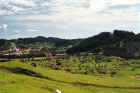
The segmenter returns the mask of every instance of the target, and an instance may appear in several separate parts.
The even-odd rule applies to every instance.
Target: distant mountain
[[[17,46],[23,48],[27,48],[33,46],[39,46],[42,47],[40,46],[47,47],[45,46],[60,47],[66,47],[70,45],[73,45],[81,40],[82,39],[74,39],[70,40],[66,39],[62,39],[53,37],[48,37],[48,38],[41,36],[37,36],[39,37],[31,38],[24,38],[14,39],[10,40],[0,39],[0,50],[3,50],[8,48],[11,44],[11,43],[15,43],[16,45]]]
[[[139,53],[138,55],[140,55],[140,38],[140,34],[136,34],[132,32],[120,30],[114,30],[114,32],[113,33],[107,32],[103,32],[95,36],[87,38],[88,39],[81,40],[81,42],[79,44],[75,45],[71,48],[67,50],[67,53],[74,54],[74,53],[87,52],[92,52],[97,53],[101,52],[106,55],[116,56],[120,56],[124,57],[132,55],[134,56],[136,52]],[[130,55],[129,53],[130,51]]]
[[[74,40],[63,39],[52,37],[48,37],[48,38],[41,36],[37,36],[39,37],[31,38],[22,38],[10,40],[12,42],[20,43],[25,44],[30,44],[38,42],[42,43],[46,42],[51,43],[58,47],[61,46],[66,46],[72,44],[73,44],[79,41],[81,39],[72,39]]]
[[[67,50],[65,51],[69,54],[78,54],[82,52],[86,52],[101,53],[105,55],[112,56],[129,57],[139,56],[140,58],[140,34],[136,34],[132,32],[120,30],[114,30],[114,32],[113,33],[107,32],[103,32],[95,36],[84,39],[73,39],[71,40],[67,39],[63,39],[52,37],[48,37],[48,38],[40,36],[32,38],[24,38],[14,39],[10,40],[0,39],[0,50],[4,50],[9,48],[12,45],[10,44],[15,44],[17,47],[22,48],[29,48],[36,47],[43,48],[43,51],[54,51],[52,52]],[[65,48],[66,46],[66,50]]]

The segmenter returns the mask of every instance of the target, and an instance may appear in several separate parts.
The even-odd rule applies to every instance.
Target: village
[[[41,48],[33,48],[23,49],[19,48],[14,45],[10,46],[7,50],[0,51],[0,54],[5,55],[15,55],[20,56],[21,55],[33,53],[37,53],[41,51]]]
[[[9,58],[13,58],[11,59],[15,58],[19,57],[17,58],[22,57],[28,57],[24,55],[32,55],[32,57],[38,57],[36,56],[41,57],[46,57],[47,60],[49,60],[53,59],[54,56],[58,58],[64,58],[68,56],[68,54],[66,52],[66,48],[64,48],[60,50],[56,50],[55,53],[53,53],[49,51],[46,51],[42,48],[44,47],[37,47],[33,46],[35,47],[25,48],[27,49],[23,48],[25,49],[17,47],[15,44],[12,44],[8,49],[0,51],[0,55],[2,55],[2,57],[6,57],[6,58],[10,56],[12,56]]]
[[[37,47],[35,46],[27,48],[22,48],[18,47],[14,44],[10,44],[12,45],[8,48],[9,49],[3,50],[0,51],[0,55],[5,56],[18,56],[19,57],[25,55],[36,55],[43,54],[40,56],[45,56],[47,60],[48,59],[49,60],[53,58],[53,56],[56,56],[58,58],[64,58],[70,56],[90,56],[94,54],[95,53],[81,52],[78,54],[70,55],[66,53],[66,50],[70,47],[65,47],[58,49],[52,51],[56,51],[55,52],[51,52],[51,50],[49,51],[48,49],[47,51],[43,49],[45,48],[41,47]]]

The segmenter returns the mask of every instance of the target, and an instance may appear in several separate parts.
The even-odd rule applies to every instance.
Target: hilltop
[[[17,44],[15,45],[21,48],[27,48],[33,46],[38,46],[49,47],[53,48],[54,47],[67,47],[68,45],[72,45],[80,41],[82,39],[74,39],[70,40],[66,39],[62,39],[53,37],[48,37],[48,38],[41,36],[37,36],[39,37],[29,38],[21,38],[8,40],[4,39],[0,39],[0,50],[3,50],[9,48],[11,45],[11,43]]]
[[[127,57],[136,57],[140,56],[140,34],[136,34],[132,32],[120,30],[114,30],[114,32],[113,33],[107,32],[103,32],[95,36],[91,37],[88,38],[83,40],[78,44],[67,50],[67,52],[71,54],[72,53],[88,52],[99,53],[110,56],[114,56]]]

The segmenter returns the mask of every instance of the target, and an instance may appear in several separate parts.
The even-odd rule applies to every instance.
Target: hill
[[[140,53],[140,41],[139,43],[140,39],[140,34],[136,34],[132,32],[120,30],[114,30],[114,32],[113,33],[107,32],[103,32],[95,36],[91,37],[88,38],[83,40],[78,44],[67,50],[68,53],[73,53],[88,52],[92,52],[97,53],[101,52],[105,55],[116,56],[127,57],[131,56],[129,57],[135,56],[136,51],[137,52]],[[138,55],[139,57],[139,54]]]
[[[71,40],[63,39],[52,37],[48,37],[48,38],[40,36],[33,38],[23,38],[8,40],[4,39],[0,39],[0,50],[4,50],[10,47],[11,45],[11,43],[13,43],[17,46],[21,48],[28,48],[33,46],[44,47],[49,47],[51,48],[58,47],[56,48],[61,47],[68,47],[69,45],[73,45],[81,40],[82,39],[75,39]]]
[[[136,34],[132,32],[121,30],[114,30],[114,32],[113,33],[109,32],[103,32],[95,36],[84,39],[73,39],[71,40],[67,39],[63,39],[51,37],[46,38],[46,37],[39,36],[34,38],[22,38],[9,40],[1,39],[0,42],[0,51],[8,49],[13,43],[18,47],[23,49],[34,48],[40,48],[44,50],[42,51],[48,51],[48,50],[54,53],[55,53],[58,51],[65,51],[69,54],[78,54],[82,52],[93,53],[97,53],[103,54],[109,56],[116,56],[128,58],[140,57],[140,34]]]
[[[9,40],[11,42],[15,42],[17,44],[33,44],[37,42],[42,43],[48,42],[49,43],[54,44],[54,46],[58,47],[63,46],[67,46],[75,43],[79,40],[81,39],[70,40],[66,39],[62,39],[53,37],[48,37],[48,38],[41,36],[37,36],[39,37],[31,38],[21,38],[17,39]]]

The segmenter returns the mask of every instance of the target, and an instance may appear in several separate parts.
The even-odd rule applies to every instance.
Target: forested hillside
[[[113,33],[107,32],[103,32],[95,36],[91,37],[88,38],[83,40],[78,44],[67,50],[69,51],[66,52],[70,53],[74,53],[87,52],[94,52],[96,53],[101,52],[107,55],[120,56],[126,57],[127,56],[134,56],[135,53],[140,51],[139,46],[140,48],[140,34],[136,34],[132,32],[120,30],[114,30],[114,32]],[[130,52],[130,54],[127,53]]]
[[[39,37],[31,38],[24,38],[14,39],[10,40],[0,39],[0,50],[4,50],[10,47],[11,45],[11,43],[13,43],[17,46],[21,48],[28,48],[33,46],[46,47],[52,47],[50,48],[59,47],[66,47],[70,45],[74,45],[74,44],[79,42],[81,39],[77,39],[71,40],[63,39],[51,37],[45,38],[47,37],[37,36]]]
[[[97,53],[101,53],[105,55],[112,56],[129,57],[140,56],[140,34],[136,34],[132,32],[128,31],[118,30],[114,30],[114,32],[113,33],[109,32],[103,32],[99,34],[92,37],[91,37],[84,39],[73,39],[71,40],[67,39],[63,39],[51,37],[46,38],[46,37],[39,36],[34,38],[23,38],[8,40],[1,39],[0,42],[0,50],[4,50],[10,47],[13,42],[17,47],[22,48],[38,47],[41,47],[47,49],[53,50],[57,48],[59,48],[59,51],[62,47],[62,50],[65,46],[67,51],[67,53],[70,54],[78,54],[82,52],[85,52],[90,53],[88,52]]]

